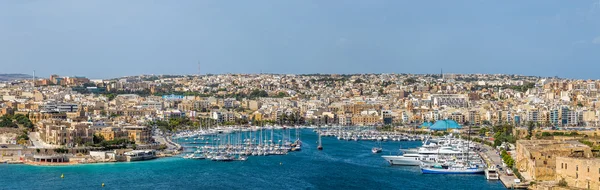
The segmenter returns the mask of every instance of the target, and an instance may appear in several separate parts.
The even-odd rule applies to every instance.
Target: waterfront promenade
[[[152,137],[161,144],[165,144],[166,145],[168,150],[173,150],[173,151],[182,149],[180,148],[182,147],[178,144],[171,141],[169,137],[165,137],[160,135],[156,135]]]
[[[503,185],[508,189],[527,189],[527,185],[526,182],[521,182],[518,184],[515,183],[515,179],[519,179],[514,175],[507,175],[506,170],[508,168],[504,168],[502,171],[498,171],[499,175],[499,177]],[[502,166],[503,162],[496,150],[491,147],[487,145],[483,146],[488,150],[483,152],[479,152],[480,156],[485,159],[489,166],[490,165],[494,165],[494,166],[498,165]]]

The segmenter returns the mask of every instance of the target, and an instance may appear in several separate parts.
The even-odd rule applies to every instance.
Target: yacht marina
[[[418,148],[408,149],[400,149],[401,155],[385,155],[381,157],[392,165],[413,166],[419,166],[423,174],[483,174],[486,168],[486,164],[476,151],[480,148],[470,141],[456,138],[451,135],[436,138],[428,137],[424,140],[422,146]]]
[[[302,144],[300,131],[303,127],[280,127],[268,126],[270,127],[246,128],[227,128],[202,131],[193,131],[183,132],[175,136],[179,142],[184,145],[185,151],[184,159],[205,159],[215,161],[245,161],[251,156],[287,155],[288,153],[302,150]]]
[[[420,141],[424,139],[426,135],[419,135],[409,134],[402,132],[396,132],[380,131],[376,130],[376,127],[368,126],[327,126],[323,127],[319,127],[314,131],[325,137],[335,137],[339,140],[354,141]]]
[[[191,188],[226,189],[364,189],[364,184],[369,184],[370,189],[435,189],[441,186],[453,187],[453,189],[506,189],[499,181],[489,181],[484,179],[483,175],[438,175],[422,174],[419,167],[390,166],[381,156],[400,148],[411,149],[423,146],[421,141],[353,141],[339,140],[333,137],[321,137],[322,150],[318,151],[319,137],[314,128],[297,129],[302,142],[301,151],[290,151],[285,155],[254,156],[249,155],[246,161],[237,161],[221,162],[208,159],[185,159],[181,157],[196,151],[196,147],[209,146],[222,149],[228,145],[239,146],[239,135],[244,139],[258,139],[252,144],[259,144],[260,131],[229,133],[229,140],[226,134],[214,134],[185,139],[173,139],[173,141],[190,148],[184,148],[187,153],[182,153],[180,157],[162,158],[145,161],[54,167],[40,167],[21,165],[0,164],[1,170],[14,174],[4,179],[13,181],[8,189],[19,186],[29,189],[34,189],[42,185],[50,186],[60,189],[87,189],[93,187],[100,187],[101,183],[105,183],[107,188],[175,189]],[[287,130],[273,130],[274,143],[289,137],[290,144],[297,140],[295,128],[286,126]],[[271,129],[263,131],[263,141],[271,139]],[[383,151],[377,155],[372,153],[372,147],[381,147]],[[337,182],[342,180],[360,181],[360,183]],[[186,144],[193,142],[208,142],[208,144]],[[35,180],[41,178],[48,179],[43,181]],[[59,178],[64,173],[65,179]]]
[[[381,143],[406,141],[421,142],[421,147],[403,148],[399,147],[395,150],[386,150],[388,154],[380,157],[392,166],[415,166],[420,168],[421,173],[426,174],[485,174],[492,173],[492,179],[494,170],[487,170],[487,165],[477,152],[481,147],[476,143],[450,135],[439,137],[433,137],[429,135],[379,131],[372,127],[321,126],[317,127],[295,126],[265,126],[261,127],[221,127],[203,130],[189,131],[181,131],[173,136],[185,148],[183,158],[188,159],[219,161],[247,161],[250,157],[273,156],[281,156],[302,150],[303,146],[301,138],[301,130],[312,130],[318,137],[316,144],[317,150],[323,150],[322,138],[332,138],[341,141],[372,141],[376,143],[370,150],[374,154],[385,152]],[[391,153],[397,151],[396,155]]]

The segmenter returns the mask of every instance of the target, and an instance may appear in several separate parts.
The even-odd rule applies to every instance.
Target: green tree
[[[268,97],[268,93],[266,91],[262,90],[254,89],[256,90],[254,90],[249,94],[248,98],[251,99],[255,99],[259,97]]]
[[[75,138],[75,142],[78,146],[79,145],[83,144],[83,139],[81,137],[77,137]]]
[[[68,149],[61,147],[62,148],[58,148],[54,149],[54,152],[61,154],[63,154],[68,153]]]
[[[479,135],[484,136],[485,136],[488,131],[489,131],[488,128],[481,128],[479,131]]]
[[[158,148],[158,150],[164,150],[168,148],[165,144],[160,144]]]
[[[107,94],[105,95],[109,101],[111,101],[115,99],[116,97],[117,96],[113,93],[109,93],[111,94]]]
[[[405,80],[404,79],[404,83],[408,85],[410,85],[415,83],[418,81],[414,78],[409,78]]]
[[[527,138],[529,139],[531,138],[533,134],[533,130],[535,129],[535,123],[531,121],[529,123],[528,121],[528,126],[527,131],[528,129],[528,134]]]
[[[567,187],[568,185],[568,184],[564,178],[563,178],[559,181],[558,185],[561,187]]]
[[[288,97],[289,95],[287,93],[283,92],[279,92],[276,97],[279,98]]]
[[[5,115],[0,117],[0,127],[1,127],[17,128],[18,126],[18,125],[14,123],[12,119],[13,119],[12,115]]]
[[[98,144],[104,141],[104,137],[102,135],[98,134],[99,135],[94,134],[93,137],[93,142],[94,144]]]

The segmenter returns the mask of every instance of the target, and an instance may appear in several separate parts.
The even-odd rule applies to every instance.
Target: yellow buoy
[[[282,162],[280,162],[280,165],[282,165]]]
[[[64,174],[61,174],[61,178],[64,178]]]
[[[104,185],[106,184],[102,183],[102,187],[106,186]]]

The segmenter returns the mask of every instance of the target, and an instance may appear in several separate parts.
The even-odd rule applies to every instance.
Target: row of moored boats
[[[185,136],[182,143],[187,144],[205,144],[204,146],[186,147],[195,151],[186,153],[183,158],[188,159],[206,159],[216,161],[246,161],[249,156],[285,155],[294,151],[300,151],[302,147],[299,130],[295,130],[295,139],[290,133],[291,130],[280,130],[276,132],[274,127],[269,130],[261,128],[258,130],[243,130],[232,131],[225,133],[211,133],[208,135],[200,135],[196,137],[190,136]]]
[[[453,137],[452,134],[447,136],[436,138],[426,138],[421,147],[412,149],[400,149],[403,155],[386,155],[382,157],[392,165],[411,166],[419,166],[424,174],[485,174],[487,168],[486,164],[477,152],[478,146],[469,141]]]

